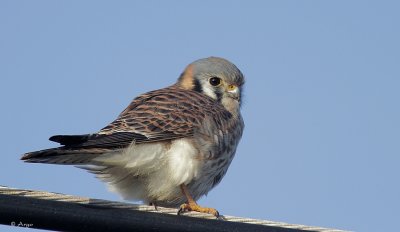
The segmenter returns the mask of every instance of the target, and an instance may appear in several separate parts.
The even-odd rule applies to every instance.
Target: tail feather
[[[70,150],[59,147],[61,148],[56,148],[37,151],[31,152],[24,154],[21,158],[24,162],[33,163],[44,163],[53,164],[74,165],[82,165],[91,163],[92,160],[102,154],[106,153],[106,151],[97,149],[75,150]]]
[[[80,165],[93,164],[93,159],[101,155],[118,151],[120,147],[122,147],[131,142],[132,138],[125,135],[128,133],[120,133],[114,136],[108,136],[92,134],[78,135],[58,135],[52,136],[49,140],[60,143],[61,147],[54,148],[31,152],[24,154],[20,159],[26,162],[33,163],[63,164],[66,165]],[[120,139],[125,137],[124,143],[120,143],[118,139]]]

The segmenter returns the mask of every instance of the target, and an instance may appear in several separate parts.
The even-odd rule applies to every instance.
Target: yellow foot
[[[193,204],[194,203],[190,204],[185,204],[181,205],[179,211],[178,210],[178,215],[180,215],[184,212],[189,211],[193,211],[202,213],[211,214],[215,216],[217,218],[219,218],[219,213],[216,209],[210,208],[206,208],[202,207],[197,204]]]

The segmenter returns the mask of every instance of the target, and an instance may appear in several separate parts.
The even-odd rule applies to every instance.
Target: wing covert
[[[197,92],[185,90],[173,86],[168,88],[154,91],[144,94],[133,100],[131,104],[121,113],[117,119],[101,130],[98,134],[103,135],[111,135],[118,132],[128,132],[143,135],[146,139],[135,140],[138,143],[152,142],[169,140],[193,136],[196,131],[202,124],[205,118],[211,115],[215,118],[224,117],[231,117],[231,114],[220,104],[208,97]]]

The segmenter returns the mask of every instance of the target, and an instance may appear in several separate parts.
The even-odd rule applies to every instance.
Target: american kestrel
[[[242,90],[244,83],[244,76],[236,66],[225,59],[213,57],[198,60],[188,65],[175,84],[168,87],[143,94],[134,99],[126,109],[110,124],[96,133],[81,135],[54,135],[49,140],[60,143],[61,147],[27,153],[21,158],[24,162],[74,165],[90,171],[107,184],[110,190],[119,194],[126,200],[139,200],[156,206],[175,207],[181,206],[179,212],[194,211],[212,214],[218,217],[219,213],[216,209],[200,207],[195,201],[206,194],[222,180],[234,156],[244,128],[244,124],[240,111]]]

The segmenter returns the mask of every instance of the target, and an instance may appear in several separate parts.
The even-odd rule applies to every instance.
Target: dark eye
[[[209,79],[209,83],[213,86],[219,86],[221,83],[221,79],[216,77],[213,77]]]

